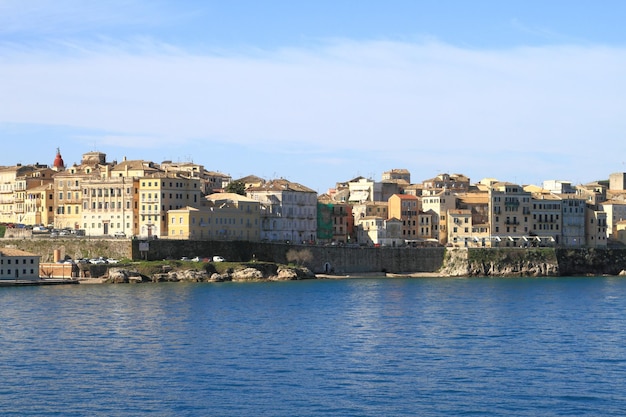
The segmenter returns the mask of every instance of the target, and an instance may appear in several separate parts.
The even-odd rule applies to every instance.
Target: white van
[[[212,260],[214,261],[212,262],[223,262],[226,260],[223,257],[219,256],[213,256]]]

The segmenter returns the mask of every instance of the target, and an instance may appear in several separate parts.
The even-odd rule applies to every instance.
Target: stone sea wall
[[[617,275],[626,270],[626,249],[494,248],[490,249],[414,248],[367,248],[240,242],[153,240],[148,242],[124,239],[59,239],[2,239],[1,244],[41,255],[41,262],[53,262],[55,250],[61,257],[82,258],[92,258],[101,256],[120,259],[150,260],[179,259],[184,256],[189,257],[211,258],[217,255],[224,257],[227,261],[240,262],[263,261],[284,264],[294,263],[293,257],[315,274],[405,273],[438,273],[443,276],[546,276]]]
[[[157,260],[170,258],[179,260],[182,256],[193,257],[204,257],[223,256],[227,261],[245,262],[254,260],[290,264],[289,254],[303,260],[302,264],[315,273],[333,273],[337,274],[381,272],[382,273],[435,272],[442,267],[445,248],[368,248],[337,246],[294,245],[270,243],[198,241],[153,240],[145,243],[133,242],[133,259]]]

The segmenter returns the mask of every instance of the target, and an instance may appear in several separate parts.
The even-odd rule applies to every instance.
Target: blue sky
[[[611,173],[625,171],[626,95],[626,32],[621,21],[626,13],[626,1],[345,1],[172,1],[112,0],[104,2],[72,0],[0,0],[0,165],[52,163],[58,146],[67,164],[78,163],[83,153],[95,150],[105,152],[109,160],[134,159],[192,161],[237,178],[251,174],[267,178],[283,177],[320,191],[360,175],[380,180],[382,172],[394,168],[409,168],[415,183],[444,172],[466,174],[474,182],[486,177],[531,185],[551,178],[583,183],[605,178]]]

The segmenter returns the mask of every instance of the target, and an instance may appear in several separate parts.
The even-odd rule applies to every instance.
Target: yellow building
[[[48,192],[52,190],[53,186],[53,177],[57,172],[47,167],[37,167],[36,165],[35,170],[17,178],[15,183],[14,212],[14,222],[29,225],[48,224],[53,216],[54,211],[51,204],[48,206],[43,202],[47,201]]]
[[[34,225],[42,225],[47,226],[54,223],[54,186],[52,182],[47,184],[38,186],[27,189],[24,203],[25,209],[25,224]]]
[[[18,216],[23,210],[23,200],[25,196],[25,184],[21,185],[19,190],[17,182],[20,177],[24,177],[29,174],[35,171],[36,167],[31,165],[23,166],[19,165],[8,167],[0,167],[0,222],[7,223],[21,223],[23,219]]]
[[[59,171],[54,177],[54,205],[55,209],[54,220],[54,226],[57,228],[63,228],[80,229],[82,221],[83,194],[82,181],[95,180],[108,177],[109,164],[106,161],[106,154],[100,152],[94,151],[83,154],[81,164],[65,168],[59,152],[54,164],[55,169]]]
[[[199,207],[192,207],[188,206],[180,209],[170,210],[167,212],[169,239],[199,240],[260,241],[260,202],[237,194],[227,193],[216,193],[205,197],[205,202]]]
[[[153,175],[139,179],[139,186],[138,190],[139,198],[138,205],[139,209],[138,213],[139,217],[137,235],[144,238],[169,237],[168,227],[169,223],[167,213],[171,210],[176,210],[187,207],[200,207],[202,197],[200,180],[196,178],[188,178],[179,173],[173,174],[158,173]]]

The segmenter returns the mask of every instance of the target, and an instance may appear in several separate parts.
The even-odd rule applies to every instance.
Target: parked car
[[[89,260],[89,263],[94,264],[104,264],[108,263],[106,258],[102,257],[97,257],[99,258],[93,258]]]
[[[213,262],[225,262],[225,259],[223,257],[219,256],[213,256]]]
[[[126,234],[125,233],[121,231],[118,231],[114,233],[114,237],[119,238],[125,238],[126,236]]]

